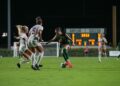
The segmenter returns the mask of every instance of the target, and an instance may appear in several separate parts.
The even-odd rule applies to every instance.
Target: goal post
[[[15,57],[19,56],[19,45],[18,47],[19,42],[14,42],[13,47],[13,57]]]

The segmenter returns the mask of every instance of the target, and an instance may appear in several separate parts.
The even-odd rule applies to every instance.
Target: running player
[[[98,55],[99,61],[100,63],[101,61],[101,56],[105,56],[106,57],[107,56],[106,51],[106,49],[107,39],[106,39],[104,34],[101,34],[101,38],[99,40],[100,45],[98,47],[99,57]]]
[[[20,40],[19,43],[19,50],[20,56],[21,54],[24,58],[22,60],[21,59],[19,63],[17,63],[18,68],[22,67],[21,66],[21,64],[25,63],[31,60],[32,52],[28,49],[27,45],[28,41],[27,35],[26,35],[28,32],[28,27],[26,26],[18,25],[16,26],[18,30],[19,37],[15,37]]]
[[[44,50],[42,45],[41,45],[40,41],[43,41],[42,36],[43,26],[42,25],[42,21],[41,17],[37,17],[36,20],[36,25],[35,25],[30,29],[29,34],[28,45],[30,50],[34,53],[34,57],[32,59],[32,69],[37,70],[39,70],[39,67],[43,65],[40,65],[42,59],[44,54]]]
[[[65,61],[66,62],[62,64],[63,69],[64,68],[67,67],[72,68],[72,65],[69,59],[68,52],[69,48],[70,50],[70,45],[69,44],[71,40],[72,44],[74,44],[71,38],[65,33],[64,33],[60,27],[57,27],[55,30],[56,35],[47,43],[54,41],[58,41],[60,44],[60,48],[62,49],[62,53]]]

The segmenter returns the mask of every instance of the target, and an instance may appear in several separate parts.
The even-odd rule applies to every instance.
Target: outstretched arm
[[[73,41],[69,36],[70,35],[65,34],[65,35],[72,43],[72,45],[75,45]]]
[[[56,40],[57,36],[56,34],[52,39],[47,42],[47,44]]]
[[[44,31],[40,30],[39,33],[39,40],[42,41],[43,41],[42,36],[42,32]]]
[[[103,39],[106,45],[108,43],[107,39],[104,37]]]
[[[19,35],[18,37],[16,36],[15,36],[13,37],[16,39],[20,39]]]

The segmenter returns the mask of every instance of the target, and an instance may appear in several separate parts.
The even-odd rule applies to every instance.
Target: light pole
[[[117,17],[117,10],[115,5],[113,6],[112,7],[112,28],[113,40],[113,47],[115,48],[117,44],[116,41],[117,43],[117,36],[116,38],[117,34],[117,19],[116,21]]]
[[[7,24],[8,36],[8,49],[12,48],[11,47],[11,0],[7,0]]]

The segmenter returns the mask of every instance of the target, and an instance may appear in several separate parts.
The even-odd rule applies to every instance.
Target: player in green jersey
[[[60,65],[64,68],[66,67],[71,68],[72,68],[72,64],[69,59],[68,52],[70,49],[70,43],[71,41],[74,46],[74,44],[71,38],[64,32],[62,30],[60,27],[58,27],[55,29],[55,33],[56,35],[49,41],[51,42],[52,41],[56,41],[60,43],[60,47],[62,51],[62,54],[64,58],[65,62]]]

